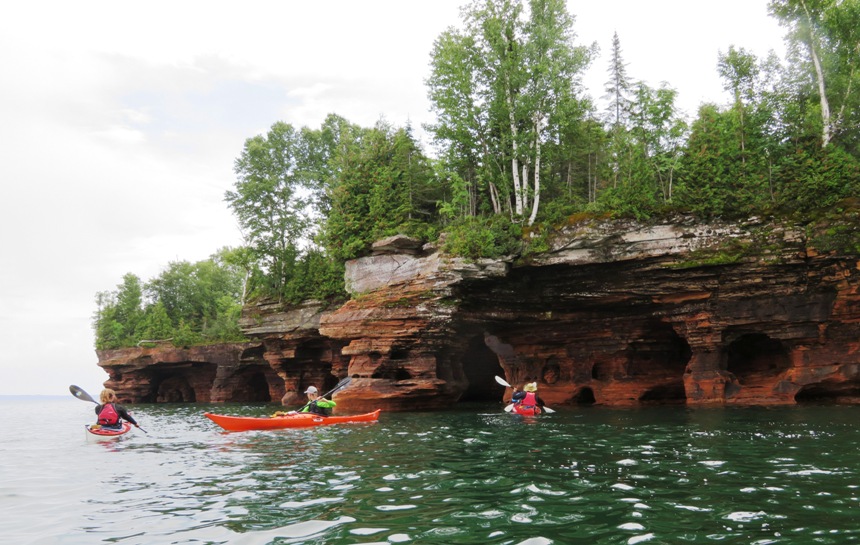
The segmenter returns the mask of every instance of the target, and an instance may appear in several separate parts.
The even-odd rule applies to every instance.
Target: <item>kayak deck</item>
[[[103,440],[119,438],[128,433],[131,429],[132,425],[127,422],[123,422],[120,429],[114,429],[103,427],[97,424],[93,425],[85,425],[86,433],[87,438],[91,440]]]
[[[205,416],[227,431],[239,431],[313,427],[323,425],[347,423],[359,423],[376,422],[382,409],[378,409],[370,413],[347,416],[323,416],[311,413],[299,413],[268,417],[246,417],[223,415],[205,412]]]

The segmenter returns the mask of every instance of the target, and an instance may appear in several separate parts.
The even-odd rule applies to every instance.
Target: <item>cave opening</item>
[[[575,392],[575,393],[569,402],[575,405],[593,405],[596,401],[592,388],[588,387],[584,387]]]
[[[484,343],[484,333],[471,337],[462,361],[463,370],[469,386],[459,400],[463,402],[487,402],[491,401],[499,402],[503,397],[506,388],[495,381],[495,376],[504,376],[504,371],[501,366],[497,355]]]
[[[237,375],[237,380],[231,396],[231,400],[237,402],[256,403],[273,401],[269,382],[264,371],[254,367],[249,367]]]
[[[141,401],[145,403],[185,403],[208,402],[210,393],[214,383],[217,365],[206,362],[181,362],[155,366],[147,371],[149,386],[147,394],[141,396]]]
[[[804,386],[796,393],[794,398],[796,403],[801,404],[860,404],[860,384],[856,383],[818,383]]]
[[[638,401],[642,404],[647,405],[686,404],[686,394],[685,387],[683,382],[672,382],[670,383],[656,386],[649,389],[639,396]]]
[[[641,338],[629,343],[627,349],[627,376],[632,377],[657,376],[682,377],[688,363],[692,356],[692,351],[687,341],[679,335],[669,323],[656,323],[650,325],[642,334]]]
[[[654,322],[647,325],[640,337],[628,345],[625,378],[643,382],[648,385],[646,389],[638,398],[638,402],[646,405],[655,404],[686,404],[686,392],[683,377],[693,353],[687,340],[677,334],[671,324],[662,322]]]
[[[759,333],[751,333],[742,335],[728,345],[726,352],[726,370],[734,374],[741,384],[754,382],[758,379],[774,377],[791,367],[788,351],[781,341],[772,338],[765,334]]]
[[[169,375],[158,381],[155,397],[155,403],[192,403],[196,402],[196,394],[184,374],[178,374],[176,375]]]

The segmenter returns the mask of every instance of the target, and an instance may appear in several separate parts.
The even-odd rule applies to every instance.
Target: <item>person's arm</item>
[[[521,391],[515,391],[512,396],[511,401],[515,403],[520,401],[525,398],[526,392],[522,391]]]
[[[336,402],[332,400],[328,400],[324,398],[320,398],[316,400],[317,407],[318,406],[322,408],[333,408],[336,406]]]
[[[134,418],[130,414],[122,405],[114,404],[120,417],[129,422],[135,426],[138,426],[138,424]]]

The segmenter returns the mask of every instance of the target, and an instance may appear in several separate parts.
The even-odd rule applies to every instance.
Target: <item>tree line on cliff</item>
[[[426,85],[436,121],[425,128],[432,137],[433,154],[422,149],[411,126],[395,127],[383,121],[364,128],[332,113],[316,129],[275,122],[267,132],[247,139],[235,163],[236,185],[224,195],[242,227],[246,245],[197,264],[173,263],[165,273],[190,290],[180,305],[162,276],[137,289],[128,274],[116,291],[99,293],[95,323],[97,347],[125,346],[150,337],[216,341],[240,338],[234,319],[249,296],[293,303],[308,299],[343,299],[343,263],[366,254],[374,240],[398,233],[440,243],[451,254],[475,258],[542,251],[554,227],[587,214],[647,219],[679,211],[703,217],[739,218],[753,214],[812,215],[858,193],[860,186],[860,0],[771,0],[768,10],[786,28],[787,58],[761,58],[734,44],[719,54],[715,67],[732,100],[727,104],[702,104],[692,121],[676,106],[677,92],[666,84],[655,88],[629,77],[619,35],[614,36],[609,57],[604,110],[582,89],[581,74],[597,58],[597,47],[575,44],[574,19],[563,0],[474,0],[462,9],[462,26],[443,31],[434,42]],[[203,269],[222,272],[231,278],[225,291],[208,284]]]

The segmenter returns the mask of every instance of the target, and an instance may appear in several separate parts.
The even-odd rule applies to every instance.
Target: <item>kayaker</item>
[[[114,390],[107,388],[100,393],[100,403],[95,408],[95,412],[97,416],[97,423],[103,427],[110,429],[121,429],[123,419],[139,428],[138,424],[123,406],[117,403],[117,397]]]
[[[332,416],[332,409],[336,406],[335,402],[319,396],[317,388],[314,386],[309,386],[304,393],[308,396],[308,403],[302,408],[300,412],[309,412],[325,416]]]
[[[545,406],[544,402],[537,394],[537,382],[524,384],[522,392],[518,390],[514,387],[511,400],[514,404],[514,412],[518,414],[540,414]]]

